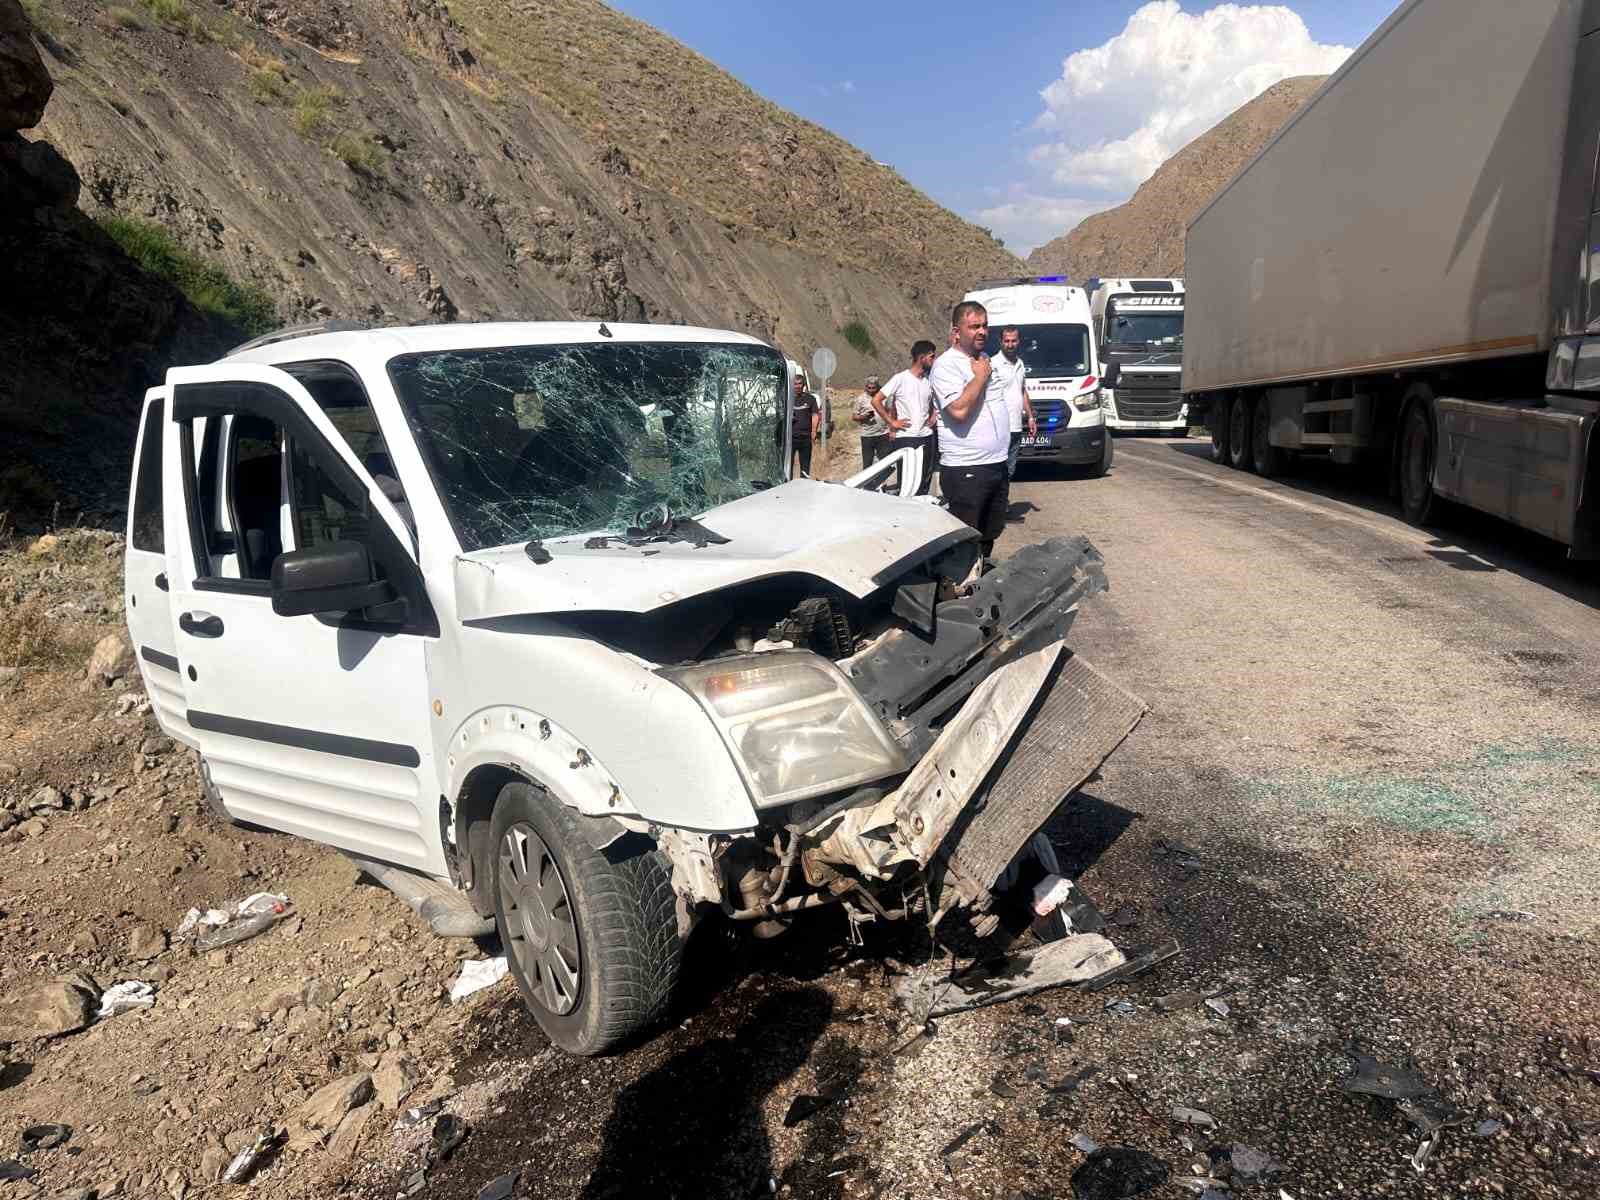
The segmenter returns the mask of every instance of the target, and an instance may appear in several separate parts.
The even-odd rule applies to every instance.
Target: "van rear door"
[[[163,489],[168,485],[164,450],[168,389],[152,388],[146,394],[137,440],[129,503],[125,553],[125,611],[134,654],[157,720],[168,735],[191,746],[197,744],[188,724],[170,605],[170,585],[163,514]]]

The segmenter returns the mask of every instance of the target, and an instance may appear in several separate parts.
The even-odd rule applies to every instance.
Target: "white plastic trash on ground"
[[[1051,873],[1037,884],[1033,890],[1033,910],[1038,917],[1046,917],[1071,898],[1073,887],[1072,880]]]
[[[125,981],[114,984],[100,995],[100,1007],[96,1015],[97,1021],[137,1009],[153,1007],[155,1002],[155,989],[150,983],[139,981]]]
[[[469,996],[490,986],[504,978],[509,972],[507,957],[502,956],[495,958],[463,962],[461,973],[451,988],[450,999],[452,1003],[458,1003]]]

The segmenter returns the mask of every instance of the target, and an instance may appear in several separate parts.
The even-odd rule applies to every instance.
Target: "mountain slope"
[[[975,275],[1019,268],[1015,257],[846,143],[766,102],[676,42],[591,0],[466,0],[449,12],[433,0],[237,0],[223,8],[202,0],[146,0],[146,8],[103,9],[85,0],[55,0],[50,68],[58,90],[39,132],[79,167],[86,209],[147,217],[276,297],[285,320],[327,315],[380,321],[502,317],[642,318],[729,326],[779,340],[794,354],[833,343],[847,372],[869,365],[840,341],[839,329],[859,319],[893,362],[901,345],[938,327],[940,311]]]
[[[1159,167],[1125,204],[1087,218],[1069,232],[1032,251],[1026,262],[1035,273],[1063,273],[1076,280],[1115,275],[1182,276],[1184,261],[1184,235],[1187,224],[1277,132],[1322,83],[1325,77],[1303,76],[1280,81],[1188,144]]]

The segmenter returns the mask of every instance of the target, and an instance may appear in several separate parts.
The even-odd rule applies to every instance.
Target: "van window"
[[[162,491],[165,401],[157,397],[147,408],[142,439],[131,526],[131,541],[134,549],[164,554],[164,537],[161,495]]]
[[[1019,355],[1025,364],[1031,379],[1055,376],[1086,376],[1090,370],[1089,327],[1077,323],[1022,324],[1000,321],[991,322],[986,351],[991,357],[999,356],[1001,334],[1005,328],[1018,328],[1021,336]]]

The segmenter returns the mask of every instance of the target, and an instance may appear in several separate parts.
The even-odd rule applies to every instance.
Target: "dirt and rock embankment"
[[[769,103],[675,41],[592,0],[443,6],[430,0],[231,2],[164,0],[109,7],[87,0],[41,2],[32,36],[15,0],[4,0],[12,62],[27,61],[32,100],[7,126],[5,205],[27,221],[1,234],[0,347],[21,372],[0,394],[0,431],[24,449],[24,469],[0,490],[0,510],[28,507],[64,485],[90,509],[115,507],[138,397],[172,363],[207,361],[245,335],[210,316],[219,281],[180,292],[136,267],[93,227],[113,221],[124,243],[160,257],[172,247],[212,263],[248,293],[268,323],[337,318],[375,323],[584,318],[691,323],[751,332],[804,359],[819,343],[835,347],[845,376],[896,364],[904,346],[941,326],[947,306],[975,277],[1021,269],[1016,257],[851,145]]]
[[[1185,227],[1236,174],[1252,159],[1312,95],[1327,77],[1303,76],[1280,81],[1185,146],[1163,164],[1125,204],[1087,218],[1071,230],[1030,252],[1027,266],[1036,273],[1063,273],[1075,280],[1113,276],[1183,276]]]

